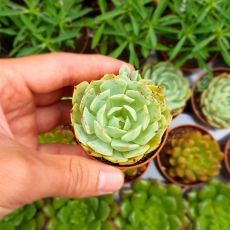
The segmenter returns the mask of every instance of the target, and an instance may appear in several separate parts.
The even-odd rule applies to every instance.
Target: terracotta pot
[[[225,165],[227,170],[230,176],[230,137],[227,142],[225,147],[224,154]]]
[[[216,128],[218,128],[211,124],[209,124],[209,123],[206,119],[204,115],[203,115],[200,107],[200,103],[201,93],[196,91],[196,89],[197,85],[201,78],[205,76],[207,74],[205,73],[203,74],[202,74],[194,84],[192,88],[192,93],[191,102],[193,110],[197,118],[205,124],[211,127]],[[219,67],[212,70],[214,77],[224,72],[226,72],[230,73],[230,68],[223,67]]]
[[[139,167],[135,169],[127,169],[130,170],[137,170],[134,174],[130,175],[125,172],[127,170],[121,170],[124,172],[125,178],[125,183],[130,183],[140,178],[147,170],[150,164],[150,162],[145,165],[140,167]]]
[[[167,170],[167,168],[170,168],[170,164],[169,163],[168,158],[165,157],[164,151],[170,148],[170,143],[172,139],[177,138],[178,138],[184,134],[193,131],[199,131],[203,134],[209,135],[216,143],[216,141],[214,138],[207,130],[200,126],[196,125],[188,124],[183,124],[185,125],[180,125],[173,128],[169,130],[169,134],[165,144],[160,153],[160,154],[157,155],[157,164],[160,171],[166,179],[172,183],[176,184],[184,188],[189,188],[198,186],[204,183],[205,182],[200,181],[194,182],[196,183],[187,184],[183,182],[180,178],[177,178],[170,176]]]

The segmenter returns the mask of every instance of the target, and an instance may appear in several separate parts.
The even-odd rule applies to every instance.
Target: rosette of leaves
[[[187,202],[182,198],[182,190],[179,186],[175,185],[165,185],[159,181],[151,180],[138,180],[132,184],[131,188],[124,189],[121,193],[121,197],[120,212],[115,219],[115,224],[119,230],[137,230],[141,229],[150,230],[164,230],[168,229],[173,230],[181,230],[186,229],[188,225],[188,221],[186,217],[187,206]]]
[[[198,229],[207,230],[230,230],[230,184],[225,184],[218,180],[213,180],[206,184],[200,191],[191,191],[188,195],[188,200],[190,204],[189,212],[188,213],[191,220],[191,225],[189,229],[194,230]]]
[[[68,127],[64,126],[60,126],[48,132],[40,135],[38,138],[38,142],[41,144],[55,143],[66,144],[74,144],[74,135],[73,133]]]
[[[71,118],[76,138],[88,154],[97,158],[104,159],[112,163],[117,163],[120,165],[129,165],[137,162],[151,152],[157,149],[161,142],[162,137],[168,126],[171,119],[170,112],[168,108],[161,88],[152,84],[148,81],[137,81],[141,78],[137,71],[133,71],[130,75],[130,70],[126,65],[120,69],[119,75],[107,74],[99,80],[93,81],[91,83],[83,82],[76,86],[72,98],[73,107],[72,109]]]
[[[112,195],[106,195],[108,196],[90,198],[82,199],[72,199],[56,198],[50,201],[44,208],[44,212],[48,220],[46,227],[47,230],[68,230],[72,229],[87,230],[113,230],[113,225],[112,220],[116,214],[118,209]]]
[[[153,84],[161,86],[164,88],[164,93],[166,97],[167,104],[170,109],[173,116],[175,116],[181,113],[183,109],[186,105],[187,100],[189,99],[191,95],[191,91],[189,87],[189,81],[185,78],[180,70],[172,64],[168,62],[163,62],[157,63],[152,62],[145,64],[145,65],[143,69],[142,76],[144,79],[148,79],[153,81]]]
[[[42,229],[43,226],[45,221],[41,209],[43,207],[44,203],[43,201],[37,201],[36,203],[30,204],[18,209],[12,213],[11,213],[2,219],[0,219],[0,229],[3,230],[38,230]]]
[[[180,179],[183,183],[188,184],[201,181],[207,181],[211,178],[219,174],[221,163],[223,156],[218,145],[216,141],[212,139],[209,135],[205,135],[198,131],[193,131],[185,134],[179,138],[175,138],[171,140],[170,147],[164,152],[168,155],[169,159],[170,168],[168,170],[169,176]]]
[[[12,48],[9,53],[9,56],[22,56],[39,53],[50,52],[54,52],[62,50],[68,50],[75,51],[80,38],[84,36],[82,30],[85,26],[89,25],[91,20],[86,15],[92,10],[88,7],[82,7],[83,0],[67,0],[63,1],[41,0],[32,1],[28,0],[22,0],[20,5],[8,0],[3,0],[0,4],[0,15],[2,24],[2,28],[0,28],[0,34],[7,35],[9,39],[6,41],[12,40]]]
[[[209,82],[208,86],[202,93],[200,102],[200,106],[203,114],[208,122],[208,123],[217,128],[230,128],[230,78],[230,74],[228,73],[223,73],[215,77]]]

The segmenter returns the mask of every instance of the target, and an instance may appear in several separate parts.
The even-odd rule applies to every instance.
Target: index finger
[[[22,76],[30,90],[35,94],[46,93],[62,88],[66,86],[72,86],[84,80],[88,81],[99,78],[108,73],[118,73],[119,69],[124,63],[124,62],[113,58],[100,55],[72,54],[74,53],[49,53],[51,54],[36,55],[27,57],[17,58],[13,59],[5,60],[5,64],[9,63],[9,67],[15,71],[15,74]]]

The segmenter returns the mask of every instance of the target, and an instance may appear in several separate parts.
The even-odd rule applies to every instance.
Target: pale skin
[[[62,53],[53,53],[22,58],[8,59],[0,59],[0,179],[0,217],[4,216],[23,205],[45,197],[61,197],[78,198],[99,195],[116,191],[123,185],[123,175],[121,171],[113,167],[88,158],[80,147],[76,145],[69,145],[53,144],[39,145],[37,142],[37,136],[41,133],[46,132],[62,124],[70,124],[70,116],[71,104],[60,100],[62,96],[71,96],[72,92],[72,87],[81,81],[97,79],[107,73],[113,73],[117,74],[120,67],[124,64],[122,61],[99,55],[81,55]]]

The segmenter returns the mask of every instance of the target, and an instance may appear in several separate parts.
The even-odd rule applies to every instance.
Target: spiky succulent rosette
[[[224,73],[220,75],[213,78],[208,85],[208,86],[202,93],[200,102],[202,112],[208,122],[213,126],[219,128],[230,128],[230,74],[226,73]]]
[[[181,71],[172,64],[168,62],[161,62],[157,63],[153,62],[150,62],[145,65],[143,69],[142,76],[144,79],[148,79],[153,81],[153,84],[164,87],[164,95],[165,93],[167,103],[170,109],[173,116],[175,116],[181,113],[186,104],[187,100],[189,99],[191,95],[191,91],[189,87],[189,82],[183,75]]]
[[[168,126],[171,120],[171,116],[164,97],[161,87],[151,85],[149,81],[145,80],[140,80],[140,74],[136,71],[130,73],[130,69],[125,65],[119,70],[119,75],[107,74],[99,80],[92,81],[89,83],[85,81],[76,86],[73,94],[72,101],[73,107],[71,115],[71,119],[76,138],[88,154],[97,158],[102,158],[112,163],[123,165],[130,165],[137,162],[149,153],[157,149],[161,142],[162,137]]]

